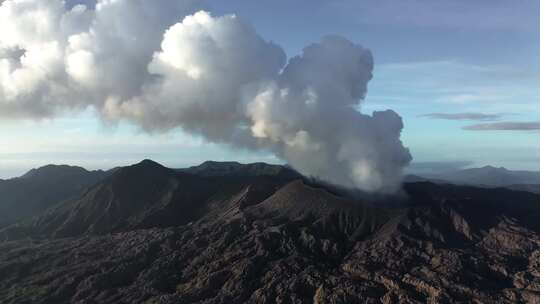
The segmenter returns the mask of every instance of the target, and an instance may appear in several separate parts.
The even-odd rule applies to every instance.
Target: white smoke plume
[[[304,174],[318,177],[334,183],[367,191],[390,193],[399,189],[404,168],[412,158],[399,139],[403,126],[401,118],[393,111],[376,112],[371,115],[361,114],[359,107],[366,94],[368,81],[372,78],[373,60],[370,51],[341,37],[331,36],[305,48],[302,54],[288,61],[281,47],[260,37],[252,27],[233,15],[214,17],[197,1],[141,0],[99,0],[93,10],[80,4],[68,10],[62,0],[5,0],[0,7],[0,119],[53,117],[59,113],[93,107],[99,111],[105,121],[127,120],[151,132],[172,130],[179,127],[186,131],[203,136],[210,141],[248,148],[272,151]]]

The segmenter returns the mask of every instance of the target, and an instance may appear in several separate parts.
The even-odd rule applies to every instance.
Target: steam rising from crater
[[[164,132],[178,127],[211,141],[250,149],[271,151],[304,174],[318,177],[334,183],[373,192],[394,192],[400,187],[403,169],[412,158],[399,139],[403,125],[400,116],[391,110],[366,115],[359,112],[373,69],[373,59],[370,51],[341,37],[330,36],[305,48],[302,54],[288,61],[281,47],[260,37],[253,28],[234,15],[215,17],[200,8],[199,1],[100,0],[92,11],[81,4],[68,11],[64,2],[59,0],[6,0],[0,6],[0,105],[0,119],[53,117],[59,113],[94,106],[106,121],[127,120],[151,132]]]

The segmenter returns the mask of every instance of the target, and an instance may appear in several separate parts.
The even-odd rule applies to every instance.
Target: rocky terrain
[[[40,213],[59,202],[79,194],[83,189],[96,183],[106,177],[111,172],[97,171],[88,171],[80,167],[48,165],[37,169],[33,169],[21,177],[5,180],[0,180],[0,228]]]
[[[151,161],[144,161],[136,165],[120,169],[79,194],[29,219],[0,230],[0,303],[342,303],[540,303],[540,195],[504,189],[488,189],[417,182],[405,184],[402,196],[377,198],[340,190],[302,177],[289,168],[260,164],[247,166],[231,163],[206,163],[199,167],[181,170],[171,170]]]

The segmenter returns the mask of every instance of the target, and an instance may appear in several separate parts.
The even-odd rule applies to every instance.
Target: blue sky
[[[281,45],[290,57],[299,53],[304,46],[316,41],[326,34],[339,34],[372,50],[376,65],[365,102],[360,110],[369,113],[374,110],[393,109],[403,117],[405,124],[402,140],[411,151],[416,162],[471,162],[475,166],[488,164],[516,169],[540,170],[540,130],[463,130],[464,126],[488,123],[484,121],[436,119],[422,115],[433,113],[481,113],[499,116],[496,122],[540,122],[540,2],[536,1],[437,1],[415,0],[393,1],[284,1],[212,0],[207,3],[214,15],[234,13],[251,23],[262,36]],[[70,114],[53,120],[33,121],[0,121],[0,178],[19,175],[31,168],[50,163],[81,165],[90,169],[106,168],[133,163],[145,158],[151,158],[173,167],[196,164],[208,159],[225,160],[281,162],[272,155],[239,150],[208,143],[177,130],[164,134],[147,134],[126,123],[113,126],[104,125],[89,108],[83,113]]]

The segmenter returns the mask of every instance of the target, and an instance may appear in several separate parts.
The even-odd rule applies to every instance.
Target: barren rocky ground
[[[149,161],[119,170],[74,198],[55,206],[41,214],[0,231],[0,303],[511,303],[540,303],[540,196],[525,192],[421,183],[406,184],[403,197],[381,199],[348,193],[312,182],[283,167],[248,167],[232,165],[222,171],[219,163],[211,163],[202,168],[174,171]]]

